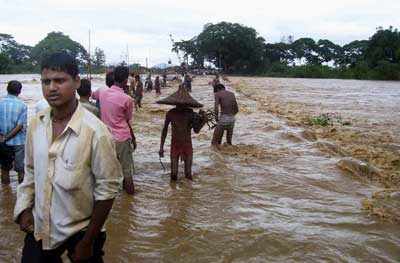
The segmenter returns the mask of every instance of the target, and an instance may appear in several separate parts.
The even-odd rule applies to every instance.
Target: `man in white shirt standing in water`
[[[72,262],[102,262],[103,248],[106,236],[103,226],[111,209],[114,199],[118,193],[123,179],[121,167],[115,153],[115,147],[110,133],[104,124],[97,118],[82,107],[76,98],[76,92],[80,84],[77,61],[65,53],[55,53],[42,62],[41,69],[42,92],[51,107],[40,112],[32,119],[28,127],[25,152],[25,176],[23,181],[17,188],[17,199],[14,211],[14,219],[26,233],[22,255],[22,262],[34,263],[39,262],[62,262],[61,256],[66,250]]]

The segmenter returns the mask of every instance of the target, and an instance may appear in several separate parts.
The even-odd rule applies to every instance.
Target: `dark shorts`
[[[187,144],[185,145],[182,144],[178,145],[171,145],[171,149],[170,156],[172,158],[185,157],[189,157],[193,155],[193,149],[191,144]]]
[[[14,170],[19,173],[25,172],[24,171],[24,163],[25,151],[24,153],[25,148],[24,145],[9,146],[2,144],[0,146],[0,165],[2,170],[10,171],[13,167],[13,162],[14,164]]]
[[[36,241],[33,234],[27,234],[25,238],[23,251],[22,252],[22,263],[32,263],[53,262],[51,263],[63,262],[61,257],[67,250],[69,256],[73,253],[74,249],[77,244],[83,237],[85,233],[83,231],[75,234],[66,240],[63,244],[56,248],[51,250],[42,250],[42,241]],[[106,240],[106,232],[101,232],[99,236],[95,240],[93,246],[93,256],[88,260],[79,262],[87,262],[102,263],[104,254],[103,249],[104,244]]]

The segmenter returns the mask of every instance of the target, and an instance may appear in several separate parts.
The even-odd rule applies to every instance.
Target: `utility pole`
[[[88,77],[90,82],[91,80],[91,31],[89,28],[89,46],[88,51],[89,55],[88,60],[88,72],[89,76]]]
[[[126,50],[126,57],[128,69],[130,68],[129,65],[129,48],[127,43]]]

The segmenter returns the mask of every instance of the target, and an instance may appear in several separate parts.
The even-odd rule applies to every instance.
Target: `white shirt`
[[[34,234],[36,240],[42,240],[43,249],[54,249],[71,236],[87,227],[91,218],[95,201],[114,199],[120,190],[123,178],[120,164],[116,156],[115,147],[111,135],[105,125],[92,114],[91,114],[79,104],[67,126],[60,136],[52,140],[52,122],[50,118],[50,108],[41,112],[32,119],[28,129],[25,150],[25,176],[23,182],[17,187],[17,200],[14,211],[14,220],[26,209],[33,206],[34,224]]]
[[[50,107],[47,101],[44,98],[42,99],[35,104],[34,108],[35,110],[35,114],[39,113],[39,112],[44,110]]]

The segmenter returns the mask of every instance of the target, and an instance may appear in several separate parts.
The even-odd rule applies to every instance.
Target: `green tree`
[[[61,32],[51,32],[42,40],[38,44],[33,47],[31,55],[33,59],[39,63],[45,58],[53,53],[58,52],[65,52],[76,58],[82,68],[88,61],[88,53],[82,45],[77,42],[72,40],[69,36],[65,35]]]
[[[8,73],[8,72],[11,62],[7,55],[3,54],[5,53],[0,53],[0,74],[4,74]]]
[[[193,65],[202,66],[205,60],[211,62],[218,67],[223,69],[228,72],[253,72],[263,65],[265,56],[265,50],[264,39],[252,28],[235,23],[222,22],[217,24],[206,24],[201,33],[190,40],[185,41],[175,42],[172,50],[176,52],[182,51],[188,59],[189,55],[193,60]]]
[[[369,45],[369,41],[365,40],[355,40],[357,41],[353,41],[348,44],[344,45],[342,49],[343,51],[342,55],[339,61],[339,64],[343,67],[354,66],[359,62],[365,61],[364,60],[365,51]]]
[[[7,67],[2,67],[4,71],[8,71],[16,73],[32,71],[34,64],[30,56],[31,51],[32,47],[24,45],[17,43],[11,35],[7,34],[0,34],[0,54],[2,54],[2,63],[7,63]]]
[[[270,43],[265,44],[265,55],[267,62],[271,64],[277,62],[281,62],[285,64],[289,64],[288,63],[293,61],[294,58],[293,53],[291,48],[291,44],[281,42],[279,43],[270,44]]]
[[[93,70],[94,72],[99,73],[104,71],[106,66],[105,64],[106,60],[104,51],[101,49],[97,47],[96,46],[95,51],[93,57],[92,56]]]
[[[309,38],[301,38],[295,41],[294,41],[292,45],[291,45],[296,58],[300,60],[305,59],[308,65],[309,64],[316,65],[320,65],[323,61],[323,60],[319,55],[318,45],[317,45],[313,39]]]
[[[321,39],[316,44],[318,48],[317,48],[319,55],[319,56],[322,61],[327,63],[332,61],[336,64],[339,64],[343,52],[342,47],[336,44],[335,44],[329,40],[325,39]]]
[[[400,61],[399,53],[400,55],[400,32],[392,27],[387,28],[389,29],[378,28],[378,31],[369,39],[368,45],[365,51],[365,57],[370,66],[374,68],[383,61],[390,63],[398,64]]]
[[[206,24],[203,30],[197,38],[200,51],[207,59],[226,71],[231,72],[251,72],[263,65],[263,60],[265,52],[264,38],[259,36],[255,29],[235,23],[222,22],[217,24]]]
[[[192,39],[188,40],[183,40],[178,42],[174,42],[173,45],[172,51],[176,53],[180,52],[179,51],[183,52],[185,61],[188,63],[190,58],[193,60],[192,65],[199,68],[204,68],[204,57],[201,53],[197,41],[197,37],[193,37]]]

